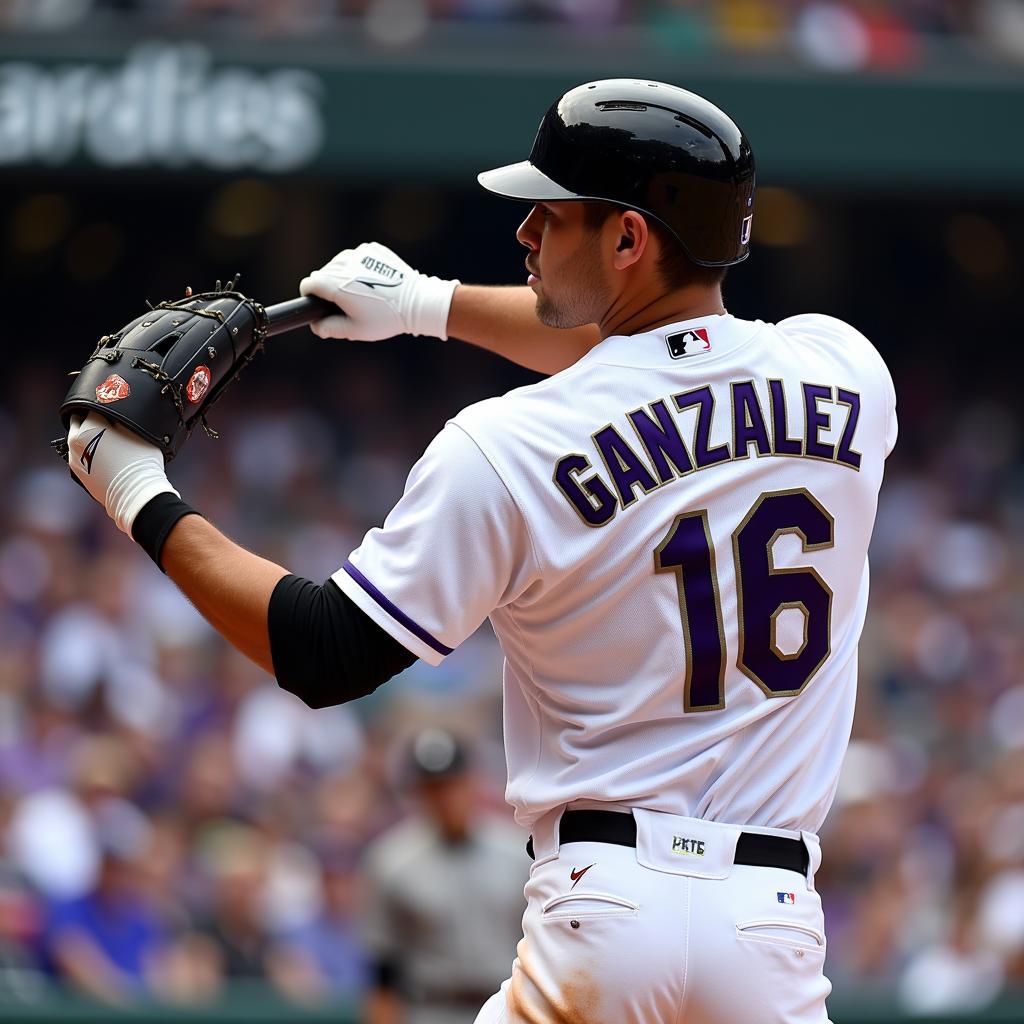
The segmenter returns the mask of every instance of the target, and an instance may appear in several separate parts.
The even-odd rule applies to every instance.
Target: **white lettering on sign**
[[[123,64],[110,68],[91,64],[50,67],[24,62],[0,63],[0,165],[41,162],[59,166],[81,156],[103,167],[159,166],[173,168],[199,165],[224,170],[248,168],[272,172],[293,170],[310,162],[320,150],[324,134],[321,82],[312,73],[297,69],[262,71],[213,66],[212,54],[200,44],[145,43],[132,50]]]

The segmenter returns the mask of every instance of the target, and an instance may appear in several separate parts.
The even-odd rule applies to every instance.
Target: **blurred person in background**
[[[266,976],[269,939],[263,915],[263,908],[269,853],[265,839],[259,832],[245,825],[223,825],[204,840],[204,848],[200,853],[208,883],[207,896],[202,906],[199,928],[213,943],[222,959],[226,976],[231,979],[251,979]]]
[[[69,784],[36,789],[14,803],[5,838],[10,860],[44,898],[58,902],[82,897],[93,890],[100,872],[104,844],[113,835],[131,843],[146,833],[147,819],[133,800],[139,779],[137,761],[124,739],[104,732],[80,736],[69,754]]]
[[[970,1013],[982,1010],[995,999],[1005,981],[1005,969],[998,952],[980,940],[977,916],[978,886],[970,886],[959,892],[943,926],[941,934],[913,954],[899,985],[900,1001],[907,1010],[920,1015],[944,1013]]]
[[[230,985],[266,979],[282,997],[294,1001],[314,1002],[319,994],[291,957],[282,954],[276,947],[272,928],[274,872],[277,852],[270,837],[258,828],[242,823],[223,822],[212,825],[198,840],[197,856],[204,876],[203,895],[195,900],[196,930],[181,937],[175,966],[181,967],[186,988],[183,1000],[194,993],[187,985],[196,985],[199,994],[216,992],[221,976]],[[202,958],[204,949],[210,949],[215,966],[208,977],[195,978],[195,960]]]
[[[465,744],[448,730],[427,727],[412,738],[407,768],[415,812],[371,845],[366,856],[366,940],[375,964],[375,984],[367,1004],[366,1024],[472,1024],[479,1009],[503,979],[521,931],[524,885],[530,868],[520,832],[508,823],[481,813],[481,800]]]
[[[371,777],[364,764],[358,772],[346,774],[336,773],[327,776],[320,781],[311,796],[311,812],[313,821],[306,830],[307,837],[318,849],[341,850],[364,845],[370,836],[375,835],[392,820],[386,796],[377,780]]]
[[[183,822],[172,814],[151,819],[148,839],[139,867],[140,887],[167,937],[156,958],[151,977],[153,993],[158,999],[177,1005],[207,1004],[222,995],[225,979],[224,959],[216,942],[209,936],[198,931],[196,925],[198,915],[190,905],[198,901],[189,897],[190,870],[186,831]]]
[[[322,903],[312,919],[279,935],[270,956],[278,987],[296,1002],[305,1004],[342,1003],[353,1007],[363,1000],[370,983],[370,963],[357,924],[358,856],[352,848],[322,853]]]
[[[239,783],[230,738],[224,731],[210,730],[198,736],[185,752],[184,764],[178,766],[170,798],[180,812],[182,820],[190,841],[196,840],[213,823],[237,819],[243,816],[245,795]]]
[[[45,981],[32,952],[38,947],[42,924],[42,909],[39,901],[20,875],[5,861],[0,852],[0,1005],[12,1002],[26,1002],[38,999],[44,990]],[[0,833],[2,833],[5,814],[4,802],[0,796]]]
[[[69,758],[80,735],[81,727],[70,712],[54,706],[36,690],[26,690],[10,710],[8,718],[10,733],[0,745],[0,777],[8,791],[22,793],[59,786],[67,781],[70,772]]]
[[[139,873],[139,858],[145,848],[145,837],[112,831],[102,837],[102,854],[96,886],[81,897],[55,902],[51,907],[43,942],[45,956],[58,976],[73,989],[105,1003],[124,1006],[141,998],[151,989],[157,959],[166,937],[155,914],[144,898]]]
[[[212,1003],[222,996],[224,981],[224,964],[218,947],[209,937],[198,932],[185,932],[170,939],[160,952],[153,978],[153,996],[169,1004],[194,1006]]]

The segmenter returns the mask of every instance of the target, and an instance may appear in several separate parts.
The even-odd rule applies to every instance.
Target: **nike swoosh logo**
[[[582,869],[575,870],[575,869],[570,872],[570,878],[573,882],[573,885],[570,890],[574,889],[579,880],[596,864],[592,864]]]
[[[91,473],[91,467],[100,441],[105,432],[106,428],[102,428],[89,442],[84,449],[80,458],[80,462],[85,468],[87,473]]]
[[[357,283],[360,283],[372,289],[380,287],[385,288],[390,288],[399,286],[402,282],[402,280],[391,282],[370,281],[365,279],[356,279]]]

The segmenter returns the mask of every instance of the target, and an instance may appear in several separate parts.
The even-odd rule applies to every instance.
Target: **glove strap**
[[[171,530],[181,518],[191,514],[201,515],[198,511],[171,492],[162,492],[148,501],[135,517],[131,529],[131,535],[160,569],[164,572],[160,559],[163,546]]]

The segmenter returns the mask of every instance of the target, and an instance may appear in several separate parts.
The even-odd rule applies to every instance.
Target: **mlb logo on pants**
[[[789,892],[777,892],[777,898],[779,903],[784,904],[795,904],[795,893]]]

